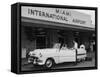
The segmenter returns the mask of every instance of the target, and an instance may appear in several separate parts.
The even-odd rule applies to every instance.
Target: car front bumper
[[[44,61],[41,59],[37,57],[29,57],[28,59],[28,63],[32,63],[36,65],[44,65]]]

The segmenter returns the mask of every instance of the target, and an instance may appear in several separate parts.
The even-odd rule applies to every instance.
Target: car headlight
[[[32,52],[32,56],[35,56],[37,54],[33,53]]]
[[[43,56],[40,52],[39,55],[39,57],[42,57]]]
[[[29,55],[31,56],[35,56],[37,54],[30,52]]]

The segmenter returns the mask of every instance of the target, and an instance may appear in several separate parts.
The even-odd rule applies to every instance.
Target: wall
[[[51,48],[55,45],[54,44],[58,42],[58,40],[57,31],[55,30],[48,30],[48,35],[47,33],[49,47]]]
[[[23,55],[22,53],[22,58],[25,58],[27,53],[31,50],[34,50],[36,47],[36,39],[34,39],[31,41],[29,40],[27,34],[26,36],[25,28],[23,27],[26,27],[22,25],[22,29],[21,32],[22,30],[21,37],[22,35],[21,39],[21,43],[22,51]]]

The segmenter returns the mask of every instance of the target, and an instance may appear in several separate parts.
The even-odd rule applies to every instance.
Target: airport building
[[[36,49],[51,48],[53,48],[54,44],[59,43],[66,43],[69,48],[73,47],[73,40],[74,40],[78,43],[78,47],[80,44],[84,44],[87,50],[88,49],[89,49],[91,41],[94,40],[95,36],[95,25],[92,25],[91,20],[91,16],[74,10],[75,9],[54,8],[44,7],[30,7],[22,6],[21,9],[21,40],[22,54],[22,58],[25,58],[28,51]]]

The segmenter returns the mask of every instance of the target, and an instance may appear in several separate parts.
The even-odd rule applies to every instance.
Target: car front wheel
[[[51,59],[47,59],[45,63],[45,67],[47,68],[51,68],[54,64],[54,61]]]

